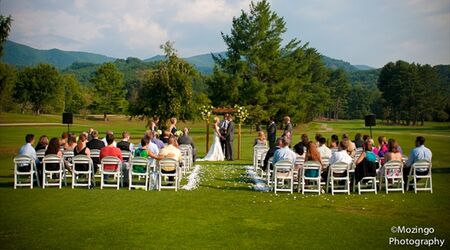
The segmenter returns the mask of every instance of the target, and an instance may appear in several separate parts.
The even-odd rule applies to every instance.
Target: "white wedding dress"
[[[201,161],[224,161],[224,156],[220,141],[220,139],[216,131],[217,130],[218,132],[218,128],[217,126],[215,131],[214,129],[213,138],[213,144],[211,145],[209,150],[207,154],[204,158],[198,159],[196,160]]]

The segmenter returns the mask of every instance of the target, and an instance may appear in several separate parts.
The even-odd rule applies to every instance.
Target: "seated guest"
[[[90,157],[90,151],[88,147],[86,145],[88,140],[86,134],[84,133],[82,133],[79,137],[77,145],[74,150],[74,156],[81,155],[85,155],[88,157]],[[89,165],[87,164],[78,164],[76,165],[77,169],[75,170],[80,171],[87,171],[89,167]]]
[[[331,165],[338,162],[343,162],[349,164],[351,164],[353,159],[352,158],[348,153],[347,151],[349,142],[348,140],[342,140],[340,143],[340,150],[336,152],[332,153],[329,163]]]
[[[362,134],[358,133],[355,135],[355,139],[354,143],[357,149],[358,148],[362,148],[365,140],[363,140],[361,135]]]
[[[388,153],[389,151],[389,143],[390,145],[391,141],[395,141],[398,153],[399,152],[402,156],[403,154],[403,152],[401,146],[397,143],[395,139],[390,138],[388,141]]]
[[[153,161],[153,159],[160,160],[163,158],[159,157],[158,158],[158,153],[156,153],[148,148],[149,144],[152,144],[149,139],[148,137],[145,137],[141,139],[140,147],[135,150],[134,152],[134,156],[137,157],[141,157],[148,158],[149,162],[152,163]],[[136,166],[133,166],[134,171],[143,173],[145,168],[140,167]],[[155,147],[157,146],[153,144]]]
[[[413,149],[411,151],[408,159],[403,170],[404,180],[405,186],[407,181],[407,177],[409,174],[411,167],[415,162],[424,160],[425,161],[431,162],[432,158],[432,153],[430,149],[426,147],[425,146],[425,139],[423,136],[419,136],[416,138],[415,145],[416,147]],[[417,171],[418,176],[420,174],[426,175],[427,173],[428,175],[428,171]]]
[[[266,154],[264,161],[264,163],[262,168],[265,172],[266,171],[269,164],[269,159],[274,156],[274,153],[283,146],[282,138],[281,137],[277,139],[275,145],[271,148],[270,148]],[[270,167],[270,169],[273,169],[273,164],[271,164]]]
[[[370,137],[369,135],[363,135],[363,137],[362,138],[364,142],[368,140]],[[372,143],[372,145],[373,145],[373,144]]]
[[[392,160],[401,161],[402,161],[402,155],[399,150],[399,146],[395,139],[389,139],[388,146],[388,152],[384,154],[385,162],[388,162]]]
[[[87,144],[87,146],[90,150],[95,149],[101,150],[106,145],[102,141],[98,139],[98,131],[94,130],[91,134],[92,138]]]
[[[42,135],[39,139],[39,141],[35,148],[36,151],[41,150],[45,150],[49,143],[48,137],[46,135]]]
[[[108,133],[105,138],[107,143],[107,146],[103,147],[100,151],[100,160],[107,156],[113,156],[119,158],[122,163],[123,161],[122,155],[120,149],[114,146],[114,135],[110,133]],[[106,170],[111,171],[115,170],[115,165],[105,165],[104,168]]]
[[[255,139],[253,147],[254,146],[258,145],[261,146],[267,146],[267,142],[266,137],[263,131],[259,131],[258,133],[258,137]]]
[[[337,135],[333,134],[331,137],[331,140],[329,148],[332,149],[337,149],[339,146],[339,140]]]
[[[168,146],[167,146],[162,149],[161,150],[159,154],[159,158],[168,158],[173,159],[180,163],[182,162],[182,157],[181,152],[176,146],[176,139],[174,136],[170,136],[168,140]],[[172,167],[165,167],[160,170],[164,173],[175,173],[176,169]],[[168,180],[173,181],[173,177],[172,177]]]
[[[95,130],[93,128],[89,128],[88,133],[87,131],[88,137],[88,142],[92,140],[93,139],[92,134],[92,132]]]
[[[278,161],[284,160],[288,160],[292,162],[294,164],[296,160],[296,153],[292,151],[289,147],[290,141],[290,139],[286,137],[282,137],[282,147],[279,149],[275,151],[272,162],[274,166]]]
[[[306,146],[309,142],[309,139],[307,135],[306,134],[302,134],[301,139],[301,141],[294,146],[294,152],[301,156],[302,155],[304,155],[306,147]]]
[[[67,132],[63,132],[61,136],[60,143],[60,147],[64,147],[67,142],[68,136],[69,138],[69,133]]]
[[[315,138],[315,144],[316,142],[317,146],[321,146],[320,145],[319,139],[323,137],[322,136],[320,133],[316,133]]]
[[[321,166],[323,165],[321,156],[318,150],[318,147],[316,143],[312,141],[309,141],[306,146],[305,161],[314,161],[319,162]],[[310,177],[317,177],[320,173],[316,170],[311,170],[311,169],[305,171],[305,176]]]
[[[378,148],[374,146],[375,144],[375,143],[373,139],[369,137],[367,140],[368,141],[372,144],[370,145],[374,145],[372,147],[372,152],[376,155],[378,155]]]
[[[152,137],[151,142],[155,144],[156,146],[157,144],[158,149],[162,149],[165,145],[164,146],[164,142],[159,139],[159,134],[155,131],[151,131]]]
[[[102,140],[102,141],[106,147],[108,144],[106,139],[107,137],[107,135],[113,135],[113,131],[108,130],[107,132],[106,130],[105,136]],[[117,147],[117,144],[114,140],[113,142],[113,146],[116,147]]]
[[[37,164],[39,164],[39,161],[37,157],[36,152],[32,145],[34,142],[34,138],[35,138],[33,134],[27,134],[25,137],[25,143],[19,150],[18,154],[20,155],[24,155],[28,156]],[[19,167],[18,171],[23,172],[28,172],[31,170],[31,166],[30,165],[26,165],[24,166],[19,166]]]
[[[56,155],[60,158],[62,159],[63,158],[63,154],[61,150],[60,144],[60,140],[56,137],[51,139],[47,148],[45,152],[45,155],[50,155],[48,154]],[[60,165],[57,163],[48,163],[50,164],[46,164],[46,170],[58,170],[60,169]]]
[[[168,144],[169,139],[171,135],[172,134],[168,131],[164,131],[162,137],[160,139],[164,144]]]
[[[122,142],[121,140],[118,144],[117,142],[117,147],[122,150],[127,151],[133,152],[134,150],[134,146],[133,144],[129,142],[130,136],[128,132],[126,131],[125,130],[122,134]]]
[[[178,143],[179,145],[184,144],[190,145],[192,147],[193,161],[194,162],[195,162],[196,156],[196,150],[192,137],[189,136],[189,130],[188,128],[184,128],[183,131],[183,135],[178,138]]]
[[[322,137],[320,138],[319,139],[319,145],[318,150],[322,158],[330,158],[332,153],[330,149],[326,146],[326,138]]]
[[[356,147],[354,143],[350,140],[348,135],[344,133],[342,139],[343,140],[347,140],[348,142],[348,146],[347,150],[351,157],[354,157],[356,153]]]
[[[377,164],[377,160],[376,156],[372,151],[372,145],[370,141],[366,141],[363,145],[364,150],[356,161],[355,176],[356,183],[357,183],[362,180],[362,178],[369,176],[375,176],[376,174]]]
[[[387,140],[385,136],[379,136],[378,138],[379,146],[377,147],[378,151],[378,156],[380,157],[384,157],[384,155],[388,150],[387,144]]]
[[[77,146],[76,137],[74,134],[69,134],[65,144],[64,146],[64,150],[71,151],[73,151],[76,146]]]

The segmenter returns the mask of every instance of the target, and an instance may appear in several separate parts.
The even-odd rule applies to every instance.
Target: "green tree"
[[[347,75],[345,71],[341,69],[336,69],[338,70],[332,71],[327,82],[327,85],[329,89],[331,98],[329,109],[329,118],[338,119],[346,112],[347,108],[347,104],[348,96],[350,89],[350,85],[348,81]]]
[[[7,64],[1,63],[0,64],[0,112],[5,111],[9,111],[13,109],[16,105],[13,98],[14,89],[16,81],[16,70],[11,66]]]
[[[0,56],[4,55],[3,54],[3,44],[6,40],[9,34],[11,27],[12,17],[10,16],[4,17],[6,16],[0,15]]]
[[[159,116],[161,121],[165,121],[172,117],[176,117],[183,120],[191,118],[193,111],[193,94],[192,85],[199,73],[188,63],[178,57],[172,43],[169,41],[160,47],[165,51],[166,60],[160,62],[156,69],[148,70],[142,77],[140,85],[135,93],[137,96],[130,106],[130,113],[135,116],[142,116],[148,119],[155,115]]]
[[[38,115],[44,110],[58,112],[63,108],[64,91],[63,86],[60,81],[60,74],[54,66],[46,64],[40,64],[35,67],[26,67],[19,73],[17,82],[14,91],[14,96],[18,101],[24,105],[28,103],[32,105],[33,111]]]
[[[87,98],[88,91],[83,88],[77,80],[74,75],[71,74],[61,75],[61,81],[64,86],[64,111],[67,112],[79,113],[86,109],[88,101]]]
[[[107,115],[114,113],[122,113],[127,107],[127,102],[125,98],[126,92],[124,85],[123,74],[111,63],[105,63],[97,69],[91,81],[94,86],[94,94],[92,108],[98,112],[101,112],[104,116],[104,120],[107,121],[108,120]]]

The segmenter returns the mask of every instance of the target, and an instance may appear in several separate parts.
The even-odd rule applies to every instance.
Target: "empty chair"
[[[183,165],[182,167],[183,173],[189,172],[193,164],[193,150],[191,145],[187,144],[181,144],[179,147],[179,148],[181,152],[183,161]]]
[[[302,195],[306,192],[317,192],[320,196],[321,190],[321,166],[320,162],[314,161],[305,161],[300,171],[300,184],[298,188],[298,192],[302,191]],[[306,184],[307,181],[314,183],[312,184]],[[314,189],[307,189],[305,188],[310,188],[312,187]]]
[[[91,188],[92,184],[95,186],[95,182],[94,173],[93,163],[91,158],[85,155],[76,155],[72,160],[73,165],[72,176],[72,189],[77,186],[86,187]],[[86,178],[86,182],[81,182],[79,181],[81,176],[85,176]]]
[[[14,188],[15,190],[18,186],[27,187],[29,186],[32,190],[33,189],[34,181],[36,181],[39,187],[41,185],[40,184],[36,167],[35,161],[30,157],[26,155],[19,155],[14,158]],[[23,178],[21,177],[27,177],[29,178],[29,182],[24,182]]]
[[[64,177],[65,185],[67,185],[67,182],[64,168],[64,164],[63,159],[54,154],[48,154],[50,155],[46,155],[43,159],[43,176],[42,187],[45,189],[46,186],[58,186],[61,190],[62,186],[62,181]],[[52,176],[57,174],[58,178],[57,182],[50,182],[48,181],[48,177],[52,177]]]
[[[417,191],[429,191],[433,194],[432,183],[432,179],[431,170],[432,166],[431,162],[425,161],[417,161],[411,166],[407,181],[407,190],[409,190],[410,182],[412,179],[413,183],[412,183],[415,193],[417,193]],[[424,187],[419,187],[419,183],[417,182],[421,179],[425,179],[426,181],[422,186]]]
[[[350,194],[350,179],[349,175],[350,165],[344,162],[338,162],[333,164],[328,167],[328,175],[327,188],[326,186],[327,192],[329,188],[329,184],[331,184],[331,192],[333,196],[335,194],[333,193],[338,193],[340,192]],[[344,181],[344,185],[341,185],[335,183],[337,182],[341,182],[339,181]],[[338,188],[342,188],[343,189],[338,189]]]
[[[288,160],[282,160],[275,163],[273,173],[273,180],[274,192],[277,193],[277,191],[286,191],[291,193],[292,195],[293,191],[293,186],[294,182],[293,177],[293,172],[294,166],[292,162]],[[286,183],[285,184],[286,180],[288,182],[287,187],[288,188],[284,187]]]
[[[161,191],[161,189],[175,189],[175,191],[177,191],[179,187],[179,171],[180,173],[179,164],[175,159],[167,158],[166,158],[159,161],[159,173],[158,190]],[[174,180],[169,182],[169,185],[163,186],[162,183],[162,178],[173,178]],[[174,172],[170,171],[171,172],[164,171],[164,169],[172,169],[176,170]],[[166,182],[168,182],[167,179]]]
[[[147,192],[149,185],[149,168],[150,170],[148,158],[142,157],[135,157],[130,160],[129,180],[129,190],[131,190],[131,188],[144,188]],[[133,177],[138,177],[138,181],[142,178],[146,179],[144,184],[138,184],[140,183],[134,184],[133,181]]]
[[[123,182],[121,170],[121,162],[119,158],[111,156],[105,156],[101,161],[101,165],[100,169],[101,179],[100,188],[103,189],[103,187],[115,187],[119,189],[121,183],[123,186]],[[108,182],[110,183],[105,182],[105,179],[108,179],[112,177],[114,179],[116,183],[114,183]]]
[[[386,193],[387,194],[391,191],[401,191],[403,194],[404,192],[403,167],[403,163],[400,161],[390,161],[386,163],[385,163],[383,167],[381,167],[380,176],[380,192],[384,182]]]

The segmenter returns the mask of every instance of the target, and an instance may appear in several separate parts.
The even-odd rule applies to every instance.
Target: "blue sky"
[[[143,59],[162,53],[158,46],[168,40],[174,41],[176,48],[183,57],[212,52],[224,51],[226,48],[219,32],[229,33],[233,16],[238,16],[243,8],[247,12],[250,1],[230,0],[62,0],[2,0],[0,6],[2,15],[12,15],[14,19],[9,39],[40,49],[58,48],[65,50],[87,51],[122,58],[131,56]],[[348,61],[354,64],[364,64],[380,68],[389,61],[402,60],[424,64],[450,64],[450,0],[326,0],[271,0],[272,9],[285,19],[287,26],[285,41],[295,38],[308,43],[321,53],[331,57]]]

